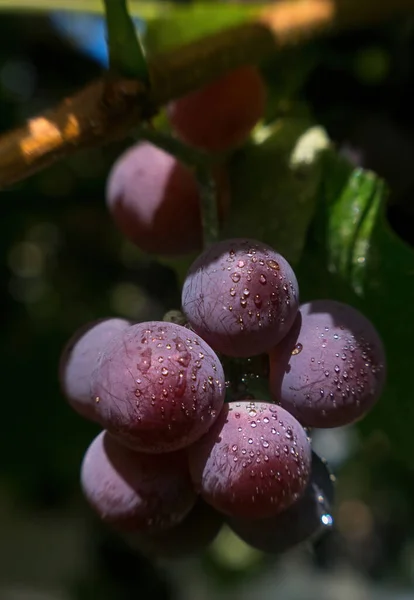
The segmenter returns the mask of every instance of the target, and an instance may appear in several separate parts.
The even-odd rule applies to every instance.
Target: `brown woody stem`
[[[148,65],[151,82],[150,90],[144,82],[121,79],[103,79],[91,84],[49,111],[28,121],[25,125],[0,137],[0,188],[8,186],[78,150],[125,137],[130,130],[149,120],[160,106],[210,81],[224,73],[241,65],[259,62],[277,50],[303,42],[317,35],[340,29],[388,19],[403,12],[414,11],[414,0],[395,0],[391,3],[374,0],[285,0],[263,9],[254,22],[224,31],[150,59]]]

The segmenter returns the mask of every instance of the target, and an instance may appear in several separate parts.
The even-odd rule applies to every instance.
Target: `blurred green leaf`
[[[319,249],[327,270],[352,289],[359,299],[356,304],[375,324],[385,344],[388,367],[388,380],[385,391],[374,411],[359,424],[363,430],[370,431],[377,429],[383,430],[390,441],[393,452],[411,464],[414,458],[411,428],[414,423],[414,406],[412,402],[412,383],[409,374],[412,368],[411,339],[414,335],[414,321],[412,317],[414,302],[414,250],[403,242],[390,228],[385,215],[385,204],[387,192],[384,182],[373,173],[353,168],[333,153],[329,153],[324,164],[323,199],[317,217]],[[326,292],[332,296],[332,280],[326,275]],[[308,270],[308,279],[314,275]]]
[[[222,237],[245,236],[259,239],[273,246],[292,263],[297,263],[301,255],[309,224],[313,216],[321,171],[320,152],[328,146],[329,142],[324,130],[318,127],[310,127],[310,122],[306,117],[276,120],[271,126],[258,129],[255,133],[255,142],[236,153],[230,165],[232,208]]]

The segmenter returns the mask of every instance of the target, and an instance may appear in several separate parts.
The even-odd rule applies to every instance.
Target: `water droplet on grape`
[[[274,260],[270,259],[271,260],[267,260],[266,263],[271,269],[276,270],[280,270],[280,266],[279,263]]]

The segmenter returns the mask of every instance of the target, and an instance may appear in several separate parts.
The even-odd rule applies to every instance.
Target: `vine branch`
[[[245,64],[256,64],[278,50],[303,42],[318,35],[341,29],[389,19],[401,13],[414,12],[414,0],[397,0],[380,3],[376,0],[284,0],[261,10],[252,23],[232,28],[154,57],[148,61],[150,88],[143,81],[106,77],[91,84],[47,112],[30,120],[23,126],[0,137],[0,188],[8,186],[83,148],[99,145],[125,137],[129,132],[155,115],[158,107],[197,88],[230,70]]]

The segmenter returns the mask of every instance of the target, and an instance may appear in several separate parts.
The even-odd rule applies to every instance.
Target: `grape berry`
[[[108,208],[119,230],[143,251],[167,256],[181,255],[202,248],[202,227],[199,195],[196,178],[189,168],[173,156],[149,143],[143,141],[123,153],[113,167],[107,184],[106,195]],[[221,222],[229,211],[229,186],[226,173],[223,168],[216,168],[215,177],[218,194],[218,212]]]
[[[381,393],[385,377],[384,354],[382,343],[372,324],[358,311],[350,306],[330,300],[319,300],[302,305],[295,323],[286,338],[272,350],[270,357],[270,385],[273,396],[281,405],[292,413],[304,426],[324,428],[345,425],[361,418],[373,405]]]
[[[67,343],[62,353],[59,369],[59,377],[61,388],[69,403],[77,412],[87,419],[95,421],[97,420],[95,403],[91,400],[90,387],[92,374],[101,355],[112,338],[129,327],[131,323],[123,319],[117,319],[113,318],[96,321],[87,324],[78,330]]]
[[[227,74],[198,90],[170,103],[167,110],[170,123],[177,136],[190,145],[209,151],[223,151],[240,145],[245,141],[251,130],[264,115],[266,99],[266,89],[262,78],[257,69],[251,66],[245,66]]]
[[[165,322],[149,322],[133,325],[125,330],[110,343],[101,355],[96,368],[91,377],[91,394],[96,406],[96,413],[100,424],[117,437],[121,442],[138,451],[152,453],[170,452],[190,445],[209,429],[222,409],[225,393],[224,373],[218,357],[202,338],[193,332],[177,324]]]
[[[297,545],[310,539],[315,539],[330,528],[332,524],[331,510],[334,498],[334,489],[333,478],[325,462],[312,451],[312,459],[311,474],[309,483],[300,499],[283,512],[269,518],[249,519],[231,518],[228,523],[233,531],[243,540],[254,548],[270,554],[279,554]]]
[[[162,456],[136,453],[122,446],[106,432],[102,432],[94,440],[85,454],[81,471],[81,479],[83,492],[102,520],[121,530],[130,531],[159,531],[176,525],[187,515],[194,505],[196,498],[189,475],[185,452],[170,453],[167,460]]]
[[[304,430],[296,420],[282,408],[271,404],[255,401],[227,403],[216,422],[204,436],[194,444],[189,455],[190,471],[196,488],[204,499],[218,510],[228,515],[252,518],[272,516],[287,508],[301,496],[309,480],[311,457],[310,443]]]
[[[182,296],[182,307],[191,327],[217,351],[232,357],[247,357],[268,351],[278,343],[288,332],[296,316],[299,300],[298,284],[294,273],[288,262],[268,245],[249,239],[234,239],[224,241],[214,245],[199,256],[191,267],[183,285]]]

